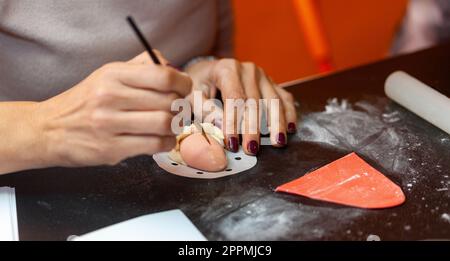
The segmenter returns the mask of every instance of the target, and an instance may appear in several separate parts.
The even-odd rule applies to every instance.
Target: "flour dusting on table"
[[[418,180],[426,177],[430,169],[437,173],[442,171],[439,167],[439,162],[431,163],[428,159],[438,153],[428,141],[435,138],[439,139],[443,144],[447,142],[448,137],[424,137],[417,134],[408,124],[408,119],[398,106],[388,106],[387,100],[379,100],[377,104],[367,101],[360,101],[352,104],[345,100],[339,101],[336,97],[329,100],[323,112],[316,112],[305,115],[299,123],[300,129],[298,135],[300,139],[304,141],[320,143],[326,146],[330,146],[349,151],[355,151],[361,155],[371,159],[385,169],[396,173],[401,179],[403,187],[408,190],[413,189]],[[447,188],[448,184],[444,182],[441,189]],[[384,104],[381,109],[379,103]]]
[[[317,239],[322,238],[327,235],[332,231],[348,225],[357,217],[363,214],[365,210],[352,208],[333,208],[312,206],[300,204],[284,200],[282,195],[274,195],[270,192],[263,190],[244,191],[237,202],[234,196],[223,194],[212,201],[207,206],[200,204],[194,208],[202,213],[201,218],[209,227],[215,234],[215,238],[222,240],[288,240],[293,236],[301,234],[301,238],[306,239]]]

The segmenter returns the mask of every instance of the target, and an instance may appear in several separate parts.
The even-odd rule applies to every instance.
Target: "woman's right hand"
[[[158,152],[171,150],[175,144],[175,137],[171,130],[172,115],[171,110],[171,103],[176,99],[184,97],[190,93],[192,84],[191,79],[186,75],[166,66],[144,63],[148,58],[145,52],[127,63],[118,62],[105,65],[97,70],[76,86],[61,94],[38,104],[35,114],[43,151],[41,156],[48,166],[87,166],[107,164],[113,165],[129,157],[144,154],[150,155]]]

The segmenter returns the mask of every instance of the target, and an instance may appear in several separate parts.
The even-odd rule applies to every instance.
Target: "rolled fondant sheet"
[[[391,181],[385,176],[366,162],[355,153],[351,153],[310,173],[276,188],[276,192],[283,192],[308,197],[313,199],[335,203],[355,207],[371,209],[387,208],[401,205],[405,200],[405,196],[400,187]]]
[[[396,71],[388,77],[385,83],[385,92],[387,96],[401,105],[419,116],[437,127],[450,134],[450,99],[444,95],[404,72],[400,71]]]

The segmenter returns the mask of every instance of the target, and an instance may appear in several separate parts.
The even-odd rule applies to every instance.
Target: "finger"
[[[181,73],[174,69],[169,67],[158,66],[153,64],[136,64],[116,63],[104,67],[102,71],[112,77],[119,80],[122,84],[138,88],[149,89],[164,92],[175,92],[181,96],[184,97],[190,93],[192,85],[191,77]]]
[[[258,124],[259,123],[258,116],[258,110],[256,109],[257,105],[253,106],[252,104],[252,108],[246,107],[242,123],[242,144],[244,152],[249,155],[257,155],[259,151],[260,145],[260,138]]]
[[[225,96],[222,96],[225,102],[222,126],[223,131],[225,139],[225,144],[228,149],[233,152],[237,152],[239,149],[239,129],[241,122],[244,110],[245,110],[244,99],[240,98],[236,99]]]
[[[151,63],[151,59],[148,53],[149,52],[144,51],[132,59],[127,62],[127,63],[132,64],[149,64]]]
[[[295,102],[292,94],[284,89],[280,87],[276,86],[275,89],[280,97],[285,111],[285,116],[287,124],[287,131],[290,133],[296,133],[297,129],[296,123],[297,121],[297,114],[294,102]]]
[[[194,117],[196,120],[200,120],[205,123],[211,123],[217,127],[222,129],[223,124],[223,109],[219,100],[209,98],[203,91],[199,90],[195,90],[186,97],[190,104],[193,109]]]
[[[271,144],[276,147],[283,147],[287,145],[286,132],[286,123],[284,109],[282,102],[270,80],[268,79],[262,71],[260,71],[261,75],[264,75],[264,77],[260,77],[260,83],[261,93],[264,100],[265,98],[267,102],[265,103],[267,115],[267,122],[269,127]]]
[[[153,62],[148,52],[146,51],[143,52],[127,62],[127,63],[132,64],[153,64]],[[166,65],[169,64],[169,63],[165,57],[163,56],[159,50],[153,49],[153,51],[158,58],[160,62],[162,65]]]
[[[212,124],[221,129],[223,129],[223,116],[224,114],[222,106],[214,101],[215,100],[206,100],[203,105],[204,107],[204,118],[203,122],[211,123]]]
[[[175,147],[176,142],[175,137],[144,136],[121,135],[116,137],[114,142],[115,152],[111,153],[118,153],[117,157],[123,159],[130,157],[141,155],[152,155],[156,153],[169,151]]]
[[[127,111],[171,111],[171,106],[174,101],[182,97],[174,92],[169,93],[165,93],[149,90],[140,89],[134,88],[117,88],[117,93],[118,99],[115,99],[116,104],[116,108],[120,110]]]
[[[259,102],[260,98],[259,83],[259,77],[260,77],[258,68],[252,63],[242,63],[242,69],[241,78],[247,100],[246,101],[246,106],[244,116],[242,123],[242,144],[244,152],[249,155],[256,155],[259,150],[260,138],[259,123],[260,125],[259,110]]]
[[[218,89],[221,90],[224,107],[223,124],[222,128],[224,133],[226,147],[231,151],[236,153],[239,149],[239,130],[241,125],[241,121],[244,113],[246,96],[240,79],[241,75],[240,71],[241,71],[240,65],[237,61],[230,59],[223,59],[215,64],[213,72],[213,79]]]
[[[166,111],[155,111],[143,112],[131,111],[129,112],[122,112],[118,113],[109,120],[109,125],[112,131],[117,134],[138,135],[147,135],[170,136],[176,135],[172,132],[171,127],[173,116],[172,114]]]
[[[153,49],[154,54],[156,55],[162,65],[166,66],[170,64],[169,62],[161,52],[162,51],[156,50],[158,49]]]
[[[205,94],[203,91],[194,89],[186,98],[190,103],[193,108],[193,112],[196,119],[200,119],[201,118],[197,115],[199,114],[203,114],[205,112],[203,111],[199,111],[200,109],[203,110],[204,108],[205,107],[201,105],[203,104],[209,99]]]

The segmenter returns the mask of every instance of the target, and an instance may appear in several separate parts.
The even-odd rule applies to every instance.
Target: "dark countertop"
[[[0,177],[0,186],[11,186],[16,188],[19,232],[21,240],[65,240],[70,235],[80,235],[137,216],[171,209],[180,208],[209,240],[257,240],[365,240],[372,234],[384,240],[450,239],[449,201],[450,165],[450,136],[385,98],[383,93],[384,81],[389,74],[396,70],[403,70],[450,96],[450,44],[439,47],[343,71],[289,87],[301,104],[302,118],[299,134],[290,137],[290,143],[287,149],[273,149],[265,146],[259,157],[257,166],[241,174],[216,180],[192,180],[168,174],[158,168],[151,157],[139,157],[128,160],[114,167],[79,168],[75,169],[57,168],[21,172]],[[407,199],[404,205],[395,208],[380,210],[364,210],[311,200],[302,197],[272,192],[275,187],[305,174],[347,154],[353,150],[403,188]],[[348,99],[354,108],[332,114],[322,113],[328,98]]]

